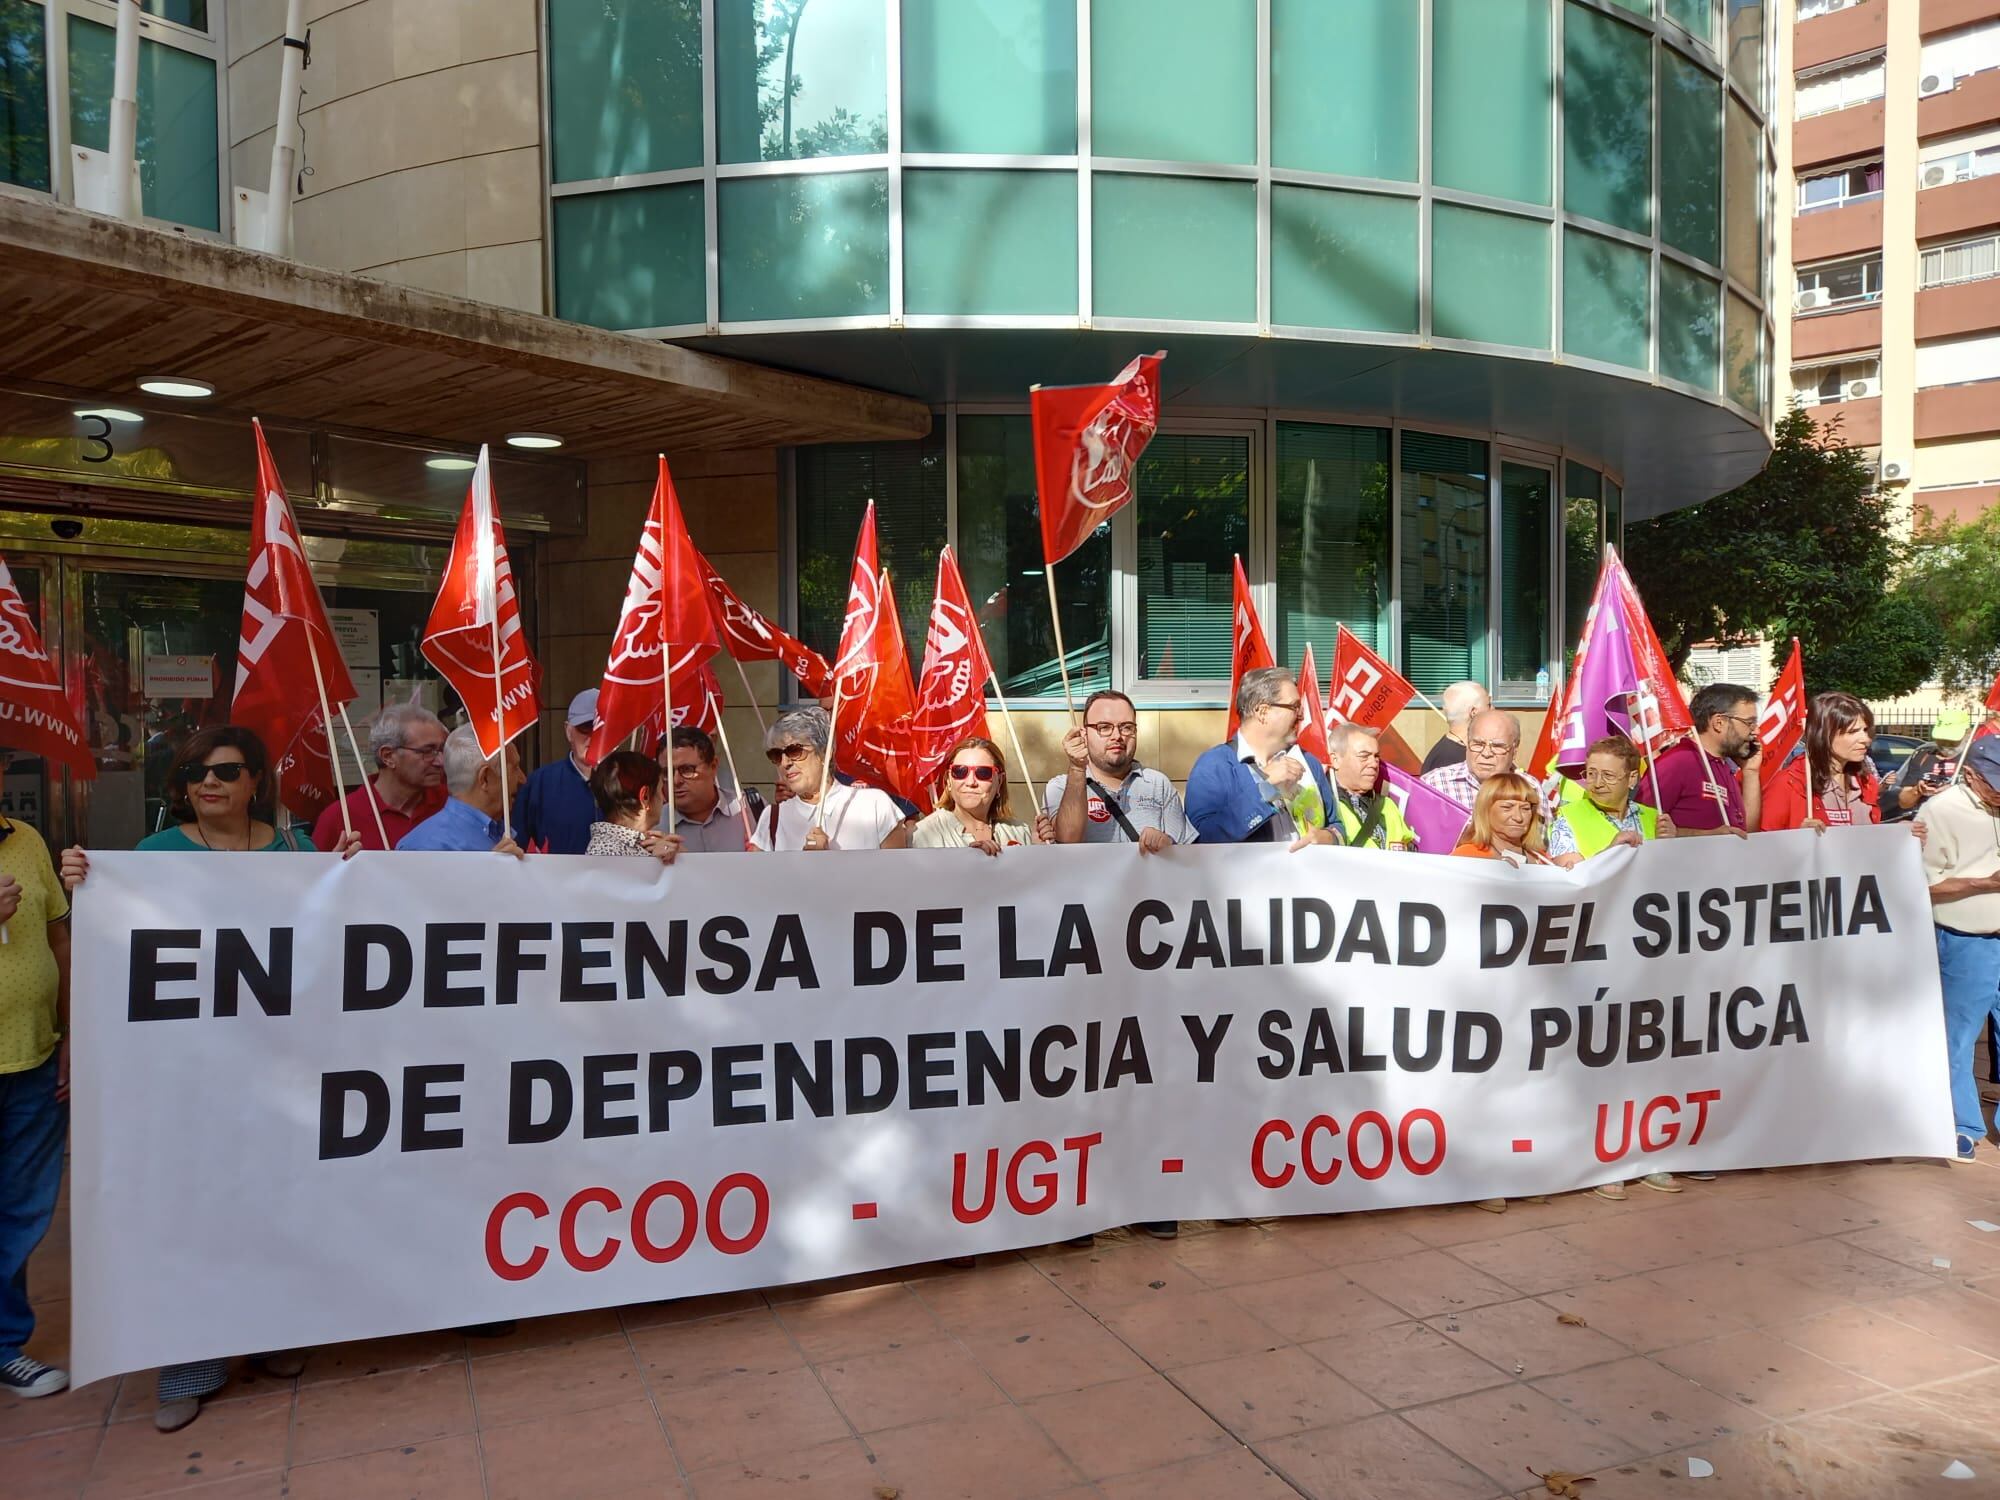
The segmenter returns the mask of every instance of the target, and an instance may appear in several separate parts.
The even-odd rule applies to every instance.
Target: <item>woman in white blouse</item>
[[[913,848],[970,848],[995,857],[1006,847],[1048,841],[1027,824],[1011,820],[1008,793],[1008,773],[1003,753],[991,740],[969,735],[954,748],[943,773],[936,810],[918,824],[910,840]]]

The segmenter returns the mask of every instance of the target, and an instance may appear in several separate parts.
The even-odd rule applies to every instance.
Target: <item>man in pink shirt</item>
[[[1715,683],[1698,690],[1689,709],[1696,732],[1660,753],[1655,767],[1640,779],[1639,799],[1653,805],[1657,776],[1657,810],[1671,819],[1679,836],[1746,835],[1757,827],[1761,804],[1761,747],[1758,737],[1758,707],[1756,694],[1739,684]]]
[[[419,704],[405,702],[385,707],[370,724],[369,743],[377,773],[357,787],[346,798],[348,818],[364,849],[383,849],[383,831],[388,835],[387,849],[395,849],[409,831],[438,811],[447,800],[442,757],[447,730],[437,716]],[[325,807],[313,826],[313,842],[322,852],[334,849],[343,834],[342,810],[338,804]],[[371,802],[379,809],[382,824],[379,828]]]

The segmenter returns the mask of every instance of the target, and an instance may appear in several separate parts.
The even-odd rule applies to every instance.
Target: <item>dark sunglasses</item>
[[[800,761],[814,753],[811,747],[797,742],[780,747],[767,750],[767,758],[772,765],[776,766],[789,762]]]
[[[226,762],[212,765],[186,768],[182,771],[180,779],[185,785],[192,786],[201,784],[212,774],[222,784],[233,784],[248,772],[248,766],[242,762]]]
[[[973,765],[952,765],[949,770],[950,777],[954,780],[960,781],[972,778],[984,783],[993,781],[996,774],[996,768],[989,765],[974,766]]]

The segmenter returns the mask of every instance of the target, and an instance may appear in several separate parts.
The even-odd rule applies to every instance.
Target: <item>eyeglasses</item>
[[[969,778],[985,783],[993,781],[996,775],[996,768],[990,765],[975,765],[955,764],[949,768],[949,775],[953,781],[963,781]]]
[[[433,745],[404,745],[395,747],[399,753],[408,753],[426,760],[442,760],[444,753],[443,742]]]
[[[1511,753],[1514,747],[1510,742],[1473,739],[1467,741],[1467,753],[1492,754]]]
[[[1759,721],[1756,716],[1724,715],[1728,722],[1753,730],[1757,728]]]
[[[670,767],[671,775],[676,779],[692,778],[701,774],[709,768],[703,765]],[[775,765],[777,757],[774,752],[772,758]]]
[[[1092,733],[1105,738],[1117,737],[1131,738],[1136,736],[1137,726],[1134,722],[1113,723],[1109,722],[1087,724],[1085,727]]]
[[[1608,771],[1586,768],[1584,775],[1585,782],[1594,785],[1611,785],[1628,779],[1632,773],[1626,770]]]
[[[1302,710],[1302,699],[1295,699],[1287,701],[1274,701],[1261,706],[1281,711],[1295,717],[1299,716]]]
[[[203,767],[188,767],[183,772],[181,778],[184,783],[190,786],[202,784],[212,775],[222,784],[235,784],[249,769],[243,761],[210,764]]]
[[[811,747],[801,743],[792,743],[784,746],[767,750],[767,758],[773,766],[802,761],[816,752]]]

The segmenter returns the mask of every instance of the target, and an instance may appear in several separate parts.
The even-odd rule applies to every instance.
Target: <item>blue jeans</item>
[[[27,1288],[26,1263],[51,1224],[61,1183],[68,1108],[55,1097],[57,1058],[53,1055],[39,1067],[25,1072],[0,1074],[0,1364],[17,1356],[35,1328]]]
[[[1966,935],[1939,926],[1935,934],[1942,982],[1946,1034],[1956,1132],[1977,1142],[1985,1139],[1987,1131],[1975,1070],[1975,1049],[1990,1017],[2000,1018],[2000,935]]]

